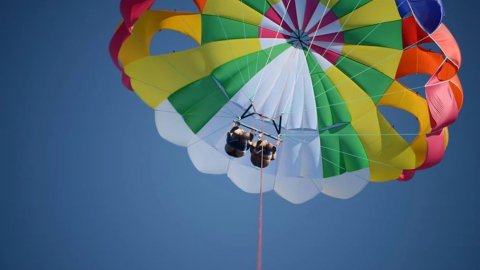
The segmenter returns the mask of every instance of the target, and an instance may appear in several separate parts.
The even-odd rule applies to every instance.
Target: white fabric
[[[188,147],[188,153],[191,160],[194,165],[200,172],[210,174],[223,174],[227,173],[229,164],[229,158],[224,155],[216,149],[208,144],[204,140],[199,139]]]
[[[296,6],[296,12],[298,23],[299,28],[302,29],[305,17],[306,6],[307,0],[296,0],[295,4]]]
[[[260,181],[261,171],[257,168],[253,166],[250,162],[249,158],[250,154],[249,154],[241,159],[232,159],[228,172],[228,176],[235,185],[244,191],[250,193],[260,193]],[[275,182],[274,168],[270,166],[264,169],[262,192],[268,192],[273,190]]]
[[[351,198],[363,190],[369,182],[370,177],[370,173],[369,169],[365,169],[356,172],[348,173],[335,177],[329,178],[324,181],[324,187],[322,193],[329,196],[340,199],[347,199]]]
[[[325,26],[323,26],[318,29],[317,30],[317,26],[314,26],[314,28],[309,30],[312,30],[313,32],[309,35],[310,37],[323,35],[341,32],[343,31],[341,26],[340,21],[337,20]]]
[[[285,139],[282,144],[278,154],[278,160],[279,168],[277,172],[278,176],[285,177],[298,177],[315,179],[316,178],[323,178],[323,170],[321,158],[321,145],[319,135],[309,132],[311,135],[304,136],[302,131],[287,131],[285,134]]]
[[[275,191],[282,197],[288,201],[294,204],[301,204],[306,202],[312,199],[320,193],[319,189],[311,179],[300,178],[292,177],[278,177],[276,181],[275,187]]]
[[[168,100],[166,100],[157,107],[155,113],[155,120],[157,129],[161,137],[170,142],[177,145],[186,147],[195,135],[191,130],[185,123],[184,120],[180,114],[178,114],[174,108]]]

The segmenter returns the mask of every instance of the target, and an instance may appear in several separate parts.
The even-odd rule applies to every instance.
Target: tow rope
[[[262,232],[263,228],[263,153],[264,155],[263,149],[263,145],[262,148],[261,158],[260,179],[260,185],[259,206],[259,214],[258,231],[257,252],[257,270],[261,270],[262,268],[262,240],[263,236]]]

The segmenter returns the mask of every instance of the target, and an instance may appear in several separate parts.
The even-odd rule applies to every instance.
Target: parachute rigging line
[[[266,136],[270,138],[278,141],[280,138],[282,130],[282,120],[283,116],[281,114],[279,117],[279,122],[275,121],[275,119],[265,116],[257,112],[253,104],[251,104],[245,111],[242,115],[242,116],[235,120],[234,121],[235,123],[239,125],[262,133]],[[239,121],[250,117],[256,115],[265,120],[271,121],[277,133],[277,136],[272,135],[267,133],[263,130],[260,130],[256,128],[246,124],[245,124]],[[251,113],[250,110],[254,110]]]

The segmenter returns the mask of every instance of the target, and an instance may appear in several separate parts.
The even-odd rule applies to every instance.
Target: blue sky
[[[118,72],[110,61],[107,49],[109,40],[120,19],[117,0],[94,1],[88,0],[78,2],[47,0],[43,1],[5,1],[0,4],[3,15],[1,31],[2,83],[0,142],[1,146],[0,209],[0,269],[16,270],[31,269],[149,269],[255,269],[258,196],[243,193],[224,176],[205,175],[197,172],[189,160],[185,149],[170,144],[160,138],[155,129],[153,112],[134,95],[121,86]],[[480,163],[477,120],[479,113],[477,83],[478,57],[478,3],[473,1],[446,1],[446,21],[462,48],[465,61],[460,74],[465,91],[465,105],[458,122],[451,128],[451,144],[441,165],[420,173],[409,183],[372,184],[353,199],[344,201],[321,196],[300,207],[290,204],[273,193],[264,196],[264,269],[480,269],[480,201],[477,171]],[[192,10],[193,5],[188,1],[163,0],[157,7]],[[165,49],[191,46],[177,36],[166,33]]]

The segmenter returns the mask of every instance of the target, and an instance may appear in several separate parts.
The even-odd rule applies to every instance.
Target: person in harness
[[[254,132],[248,132],[240,128],[237,123],[235,123],[231,130],[227,133],[225,149],[226,153],[230,156],[237,158],[243,157],[248,149],[250,149],[251,144],[254,137]]]
[[[261,132],[259,135],[259,140],[253,143],[250,148],[251,156],[251,161],[253,165],[260,168],[264,168],[268,166],[272,161],[276,159],[277,148],[280,144],[280,140],[277,140],[276,145],[271,144],[268,140],[262,139],[263,135]]]

